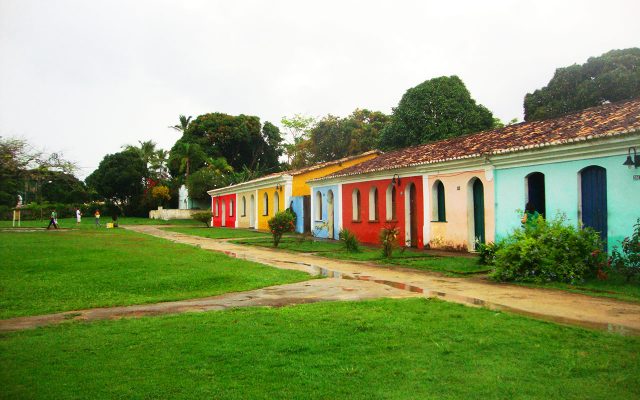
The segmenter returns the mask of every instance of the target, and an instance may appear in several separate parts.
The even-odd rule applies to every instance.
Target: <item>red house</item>
[[[421,175],[415,176],[401,176],[395,175],[391,178],[347,183],[342,184],[342,226],[354,233],[359,240],[366,243],[380,244],[380,231],[386,226],[396,226],[399,230],[398,244],[410,247],[424,248],[423,228],[424,224],[423,178]]]
[[[220,227],[225,227],[236,228],[236,194],[231,194],[223,195],[212,197],[211,203],[212,217],[211,226]]]

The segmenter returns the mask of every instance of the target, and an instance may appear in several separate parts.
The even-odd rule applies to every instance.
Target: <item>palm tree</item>
[[[179,125],[169,126],[169,128],[179,131],[184,133],[188,127],[189,124],[192,117],[192,116],[187,117],[183,115],[179,116],[180,123]]]

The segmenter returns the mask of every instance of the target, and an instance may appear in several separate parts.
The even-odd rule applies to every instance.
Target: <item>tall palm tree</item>
[[[169,128],[179,131],[184,133],[188,127],[189,124],[192,117],[192,116],[187,117],[183,115],[179,116],[180,123],[179,125],[169,126]]]

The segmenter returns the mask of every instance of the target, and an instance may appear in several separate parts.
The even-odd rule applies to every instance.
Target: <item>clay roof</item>
[[[507,126],[503,128],[462,136],[385,153],[375,158],[315,180],[321,180],[331,178],[448,161],[521,151],[541,147],[576,142],[617,135],[640,130],[640,97],[632,100],[608,104],[587,109],[561,117],[542,121],[525,122]]]

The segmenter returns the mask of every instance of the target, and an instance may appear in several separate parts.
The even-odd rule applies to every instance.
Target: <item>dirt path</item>
[[[340,260],[335,260],[307,254],[297,254],[265,248],[237,245],[224,240],[216,240],[163,230],[155,226],[126,226],[127,229],[210,250],[223,252],[231,256],[258,262],[280,268],[300,270],[332,277],[375,282],[414,293],[420,293],[428,297],[435,297],[453,302],[499,310],[509,311],[545,320],[618,332],[625,334],[640,334],[640,303],[629,303],[612,299],[594,297],[555,290],[529,288],[505,284],[498,284],[471,279],[445,277],[420,271],[392,270],[377,266]]]
[[[29,329],[47,325],[59,324],[71,321],[90,321],[128,317],[135,317],[192,312],[214,311],[240,307],[263,306],[277,307],[286,305],[311,303],[323,301],[354,301],[384,297],[391,298],[400,298],[418,296],[421,295],[371,282],[336,279],[316,279],[305,282],[269,287],[251,291],[225,294],[218,296],[179,301],[118,307],[98,308],[35,316],[14,318],[0,321],[0,332]]]

